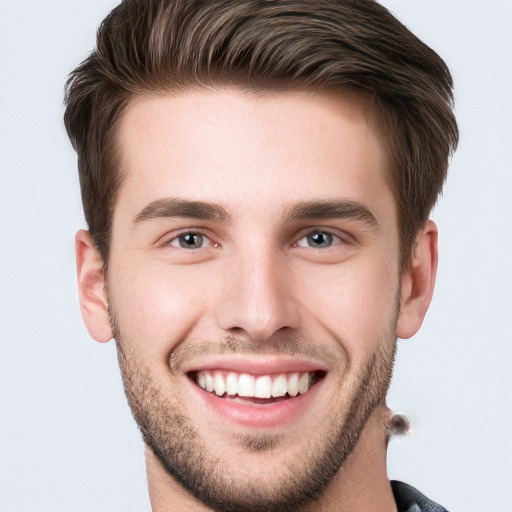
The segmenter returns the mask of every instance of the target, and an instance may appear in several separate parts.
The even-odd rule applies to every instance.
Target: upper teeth
[[[196,381],[198,385],[207,391],[212,392],[220,396],[226,393],[231,396],[265,398],[276,397],[282,397],[287,394],[293,397],[308,391],[313,383],[313,374],[310,372],[297,372],[286,374],[258,375],[253,375],[245,373],[241,373],[203,370],[196,373]]]

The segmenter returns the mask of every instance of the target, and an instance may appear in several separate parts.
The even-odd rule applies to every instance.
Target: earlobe
[[[396,334],[399,338],[408,338],[414,335],[420,328],[431,301],[435,283],[438,259],[438,233],[436,224],[429,220],[418,235],[409,266],[402,277],[401,284],[401,291],[400,310],[397,323]]]
[[[89,333],[93,339],[99,342],[107,342],[113,337],[108,314],[108,308],[102,259],[96,248],[88,231],[80,230],[75,237],[75,246],[77,277],[78,293],[82,317]]]

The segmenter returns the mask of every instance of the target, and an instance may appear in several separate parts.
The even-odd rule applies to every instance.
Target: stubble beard
[[[378,349],[371,357],[350,387],[353,391],[350,396],[338,401],[339,407],[327,412],[319,429],[304,441],[304,448],[300,457],[296,457],[282,467],[281,475],[272,475],[267,485],[263,486],[248,478],[242,482],[235,482],[232,477],[234,473],[226,470],[226,462],[213,456],[191,420],[184,413],[184,406],[179,396],[169,396],[169,390],[164,390],[153,380],[149,369],[143,368],[133,356],[125,350],[125,345],[114,315],[110,315],[116,342],[123,383],[128,402],[146,444],[153,452],[170,475],[195,497],[214,510],[220,512],[289,512],[302,510],[322,495],[355,446],[369,416],[378,405],[383,403],[391,380],[396,350],[395,330],[396,320],[388,331],[379,337]],[[266,452],[266,456],[272,456],[272,450],[278,450],[282,438],[268,434],[257,436],[239,436],[230,441],[248,453]],[[344,377],[340,376],[340,387]]]

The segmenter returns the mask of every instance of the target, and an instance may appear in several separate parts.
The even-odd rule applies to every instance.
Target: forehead
[[[276,207],[302,200],[324,199],[333,196],[366,201],[377,204],[386,198],[392,200],[387,180],[387,158],[384,141],[372,114],[369,100],[355,93],[347,92],[343,96],[302,91],[257,94],[232,89],[209,91],[200,90],[179,94],[151,95],[139,97],[129,105],[120,121],[117,137],[117,145],[121,162],[122,182],[115,210],[134,215],[150,202],[164,197],[184,197],[191,200],[210,201],[226,204],[231,210],[246,210]]]

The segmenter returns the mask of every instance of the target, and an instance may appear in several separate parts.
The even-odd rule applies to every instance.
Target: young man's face
[[[324,489],[352,449],[370,412],[383,401],[389,383],[394,351],[400,291],[398,226],[395,202],[387,178],[387,157],[382,139],[363,101],[350,93],[337,98],[304,92],[251,95],[233,89],[146,97],[131,104],[122,118],[117,138],[123,176],[114,214],[108,276],[109,301],[128,400],[148,444],[175,479],[206,503],[285,510],[284,502],[297,503]]]

